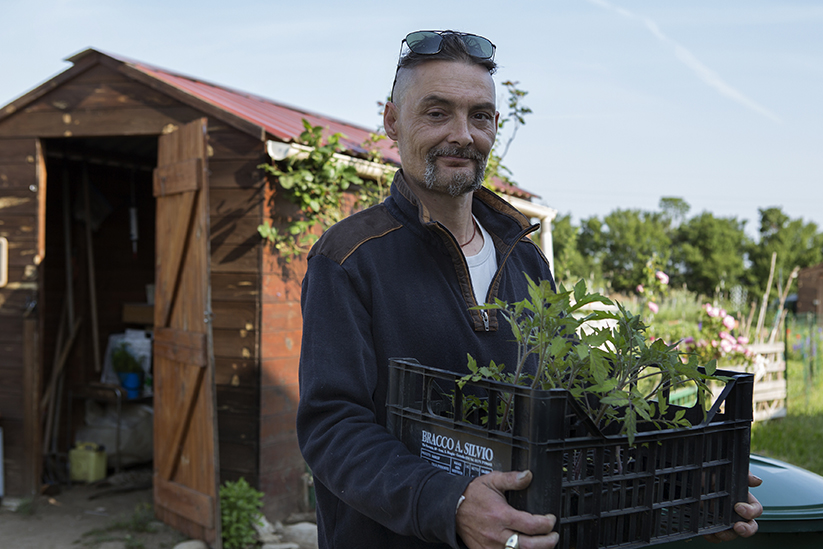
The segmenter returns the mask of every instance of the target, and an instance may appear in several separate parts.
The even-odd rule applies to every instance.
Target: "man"
[[[385,429],[388,362],[391,357],[411,357],[424,364],[467,374],[466,355],[470,353],[481,363],[516,364],[516,348],[505,322],[499,322],[495,311],[472,310],[475,305],[495,300],[516,301],[527,295],[525,273],[534,279],[552,279],[547,260],[527,235],[537,229],[524,216],[482,186],[486,160],[494,143],[498,119],[493,81],[495,46],[483,37],[453,32],[420,31],[406,37],[390,101],[383,116],[387,135],[398,143],[403,167],[394,178],[390,197],[381,204],[347,218],[327,231],[310,252],[302,296],[304,326],[300,368],[301,396],[296,424],[302,453],[314,473],[320,548],[364,548],[458,547],[461,540],[468,548],[551,548],[557,543],[554,516],[539,516],[515,510],[506,503],[504,492],[528,487],[531,472],[490,473],[474,479],[449,475],[412,454]]]

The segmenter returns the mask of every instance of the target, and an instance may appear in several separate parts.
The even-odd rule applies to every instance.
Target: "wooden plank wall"
[[[31,324],[32,315],[24,322],[27,306],[37,300],[39,287],[38,280],[42,231],[38,225],[39,196],[41,192],[38,176],[43,168],[39,166],[38,141],[32,138],[14,139],[0,139],[0,236],[8,238],[8,284],[0,290],[0,419],[4,432],[3,464],[6,494],[12,496],[30,495],[34,460],[26,459],[35,443],[25,436],[35,428],[36,419],[25,415],[23,388],[26,384],[26,368],[33,368],[36,362],[36,349],[30,348],[36,340],[38,326]],[[24,324],[29,334],[24,338]]]
[[[0,136],[59,137],[137,135],[158,135],[170,124],[183,124],[203,115],[199,111],[183,104],[162,93],[128,78],[116,71],[102,65],[96,65],[51,91],[19,112],[0,123]]]
[[[262,273],[264,248],[256,229],[261,222],[266,183],[256,165],[265,162],[264,143],[212,118],[209,123],[209,150],[213,326],[221,482],[242,477],[265,492],[266,513],[276,519],[296,510],[302,498],[303,461],[297,446],[294,422],[298,394],[297,375],[301,324],[299,306],[300,284],[305,267],[299,262],[285,270],[268,251]],[[5,159],[1,156],[13,147],[33,148],[35,139],[19,140],[19,136],[49,138],[136,135],[158,135],[204,114],[103,65],[96,65],[66,82],[0,123],[0,167],[0,197],[6,198],[0,211],[0,232],[18,237],[11,280],[37,277],[27,252],[37,236],[37,212],[27,193],[35,172],[33,165]],[[1,378],[22,379],[19,372],[22,356],[20,322],[5,322],[0,317]],[[4,412],[6,440],[16,440],[22,424],[17,416],[22,405],[19,391],[0,396],[0,412]],[[3,308],[17,318],[28,297],[0,290]],[[15,468],[23,451],[14,449],[7,456]],[[105,305],[103,315],[114,329],[114,315]],[[103,262],[99,264],[108,277],[116,277]],[[43,353],[42,361],[50,364],[51,354]],[[50,336],[54,338],[54,324],[50,326]]]
[[[260,267],[261,239],[257,231],[261,218],[264,179],[257,166],[264,161],[264,143],[216,121],[209,121],[209,135],[210,205],[213,332],[221,482],[245,478],[252,486],[260,487],[259,427],[260,423]]]
[[[41,351],[38,360],[47,367],[40,380],[46,382],[54,356],[57,325],[65,288],[62,232],[62,164],[50,162],[52,188],[47,196],[52,205],[48,212],[38,212],[30,187],[38,190],[32,158],[38,139],[45,142],[52,138],[143,136],[154,141],[163,131],[202,116],[200,112],[102,65],[96,65],[70,79],[0,122],[0,200],[4,206],[0,211],[0,231],[14,237],[12,281],[40,284]],[[145,301],[145,283],[153,281],[154,208],[149,186],[149,204],[140,208],[141,239],[138,246],[137,262],[147,267],[135,269],[128,234],[128,216],[122,198],[123,190],[128,196],[128,178],[115,170],[93,166],[89,174],[92,181],[119,209],[106,220],[106,231],[95,236],[100,327],[100,353],[104,352],[108,333],[124,329],[120,318],[122,301]],[[22,353],[19,314],[29,297],[19,290],[0,290],[2,308],[14,321],[0,322],[0,381],[8,394],[0,393],[0,412],[4,417],[7,445],[13,445],[6,454],[7,472],[19,472],[25,457],[15,441],[22,440],[19,414],[26,400],[17,380]],[[85,261],[85,246],[81,246],[83,223],[76,223],[73,241],[76,245],[76,298],[78,315],[86,317],[67,369],[70,377],[65,387],[98,377],[90,357],[91,343]],[[40,269],[32,264],[34,245],[44,247],[47,235],[51,249]],[[74,190],[79,175],[75,164],[71,177]],[[19,475],[14,475],[8,492],[13,495]],[[64,427],[60,426],[61,450],[65,450]],[[49,234],[44,230],[49,215]],[[115,157],[123,151],[112,150]]]

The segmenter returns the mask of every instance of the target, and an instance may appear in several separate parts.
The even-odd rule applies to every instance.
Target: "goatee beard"
[[[437,149],[431,149],[426,156],[426,168],[424,176],[425,187],[430,190],[442,190],[454,198],[480,189],[483,182],[487,159],[481,153],[470,147],[461,148],[457,147],[444,147]],[[469,159],[475,162],[474,174],[469,174],[461,171],[452,175],[449,181],[444,181],[435,162],[438,156],[448,156]]]

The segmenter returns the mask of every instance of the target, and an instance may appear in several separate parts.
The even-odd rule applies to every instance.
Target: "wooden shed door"
[[[159,138],[158,166],[154,174],[154,195],[156,199],[156,247],[154,359],[154,491],[155,513],[160,519],[189,536],[205,541],[214,547],[220,547],[220,515],[218,489],[219,466],[217,445],[210,301],[210,278],[206,119],[199,119]]]

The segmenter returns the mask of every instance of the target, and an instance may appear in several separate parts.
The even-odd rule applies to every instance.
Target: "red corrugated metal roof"
[[[88,49],[67,60],[74,62],[90,54],[104,55],[165,83],[183,92],[261,127],[274,139],[289,142],[297,141],[304,129],[302,120],[306,119],[314,126],[323,126],[330,133],[339,133],[345,136],[340,142],[349,152],[358,155],[368,154],[363,145],[369,138],[374,130],[355,125],[286,105],[258,96],[177,73],[138,61],[92,49]],[[499,192],[523,198],[527,200],[538,196],[520,187],[514,186],[495,178],[492,183]],[[387,138],[378,141],[374,146],[381,152],[384,159],[399,166],[400,162],[399,154],[392,141]]]
[[[306,119],[314,126],[323,126],[330,134],[341,133],[344,137],[340,142],[349,152],[361,155],[368,153],[363,145],[375,130],[362,127],[310,112],[278,103],[272,100],[149,65],[145,63],[106,53],[102,54],[110,57],[199,99],[211,104],[261,127],[274,139],[289,142],[296,141],[304,130],[302,120]],[[384,139],[377,142],[375,147],[382,152],[383,158],[388,161],[399,165],[400,161],[399,155],[391,140]],[[97,50],[88,50],[69,60],[80,59],[84,54]]]
[[[534,194],[526,190],[521,187],[510,184],[494,176],[491,180],[491,185],[498,191],[509,195],[528,200],[539,197],[539,195]]]

